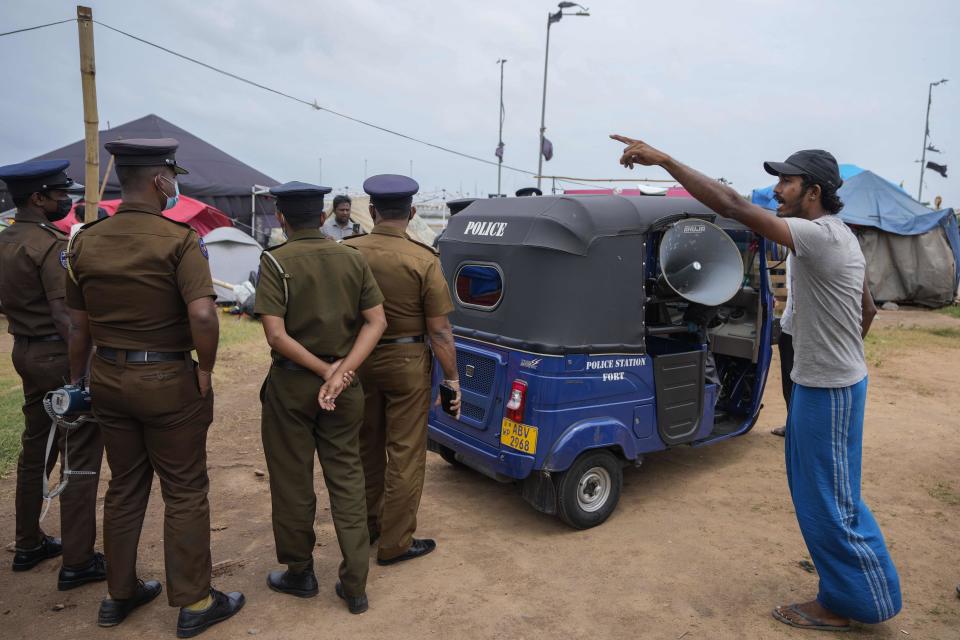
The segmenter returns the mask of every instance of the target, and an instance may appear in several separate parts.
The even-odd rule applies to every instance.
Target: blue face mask
[[[168,196],[165,204],[162,210],[168,210],[174,207],[178,204],[180,195],[178,182],[170,180],[166,178],[161,176],[161,179],[168,182],[172,182],[174,184],[175,192],[174,196]],[[162,194],[166,195],[166,192],[160,188]]]

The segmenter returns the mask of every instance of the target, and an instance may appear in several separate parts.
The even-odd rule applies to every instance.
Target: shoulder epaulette
[[[277,258],[270,253],[270,250],[284,245],[281,244],[263,251],[261,256],[267,258],[269,263],[270,261],[276,269],[280,277],[283,284],[284,296],[284,305],[288,304],[289,300],[289,287],[287,281],[291,276],[285,271]]]
[[[73,250],[74,243],[81,233],[104,220],[109,219],[107,216],[82,225],[68,240],[67,247],[63,256],[63,261],[70,278],[75,284],[79,285],[72,266]]]
[[[58,228],[50,224],[44,223],[38,223],[37,226],[42,229],[48,232],[56,238],[58,239],[62,239],[66,238],[66,234]]]
[[[160,218],[176,225],[186,228],[190,230],[195,230],[190,225],[184,222],[177,221],[162,215],[161,214]]]
[[[407,239],[411,242],[425,249],[431,253],[431,255],[438,256],[440,252],[431,246],[414,239],[407,236]]]
[[[356,234],[353,234],[349,236],[342,238],[342,241],[363,237],[370,234],[364,233],[360,233]]]

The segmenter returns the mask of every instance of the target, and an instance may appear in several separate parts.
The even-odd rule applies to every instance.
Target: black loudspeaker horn
[[[733,240],[718,226],[700,219],[687,219],[676,223],[664,233],[660,244],[659,259],[663,277],[669,287],[686,300],[706,306],[718,306],[730,300],[742,287],[744,268],[741,254]]]

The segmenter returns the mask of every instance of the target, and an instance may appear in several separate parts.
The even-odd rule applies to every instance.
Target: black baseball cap
[[[789,156],[785,162],[764,162],[764,168],[766,172],[774,176],[789,175],[806,175],[825,188],[832,190],[838,189],[843,183],[835,157],[829,152],[817,149],[811,150],[801,150]]]

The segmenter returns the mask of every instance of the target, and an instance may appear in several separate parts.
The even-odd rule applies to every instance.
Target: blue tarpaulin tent
[[[845,205],[839,216],[856,230],[868,264],[868,278],[874,297],[881,301],[890,300],[936,306],[948,304],[954,299],[960,279],[960,234],[954,209],[933,211],[911,197],[900,187],[869,171],[853,165],[839,165],[844,182],[838,193]],[[751,202],[774,211],[777,206],[772,186],[752,191]]]

